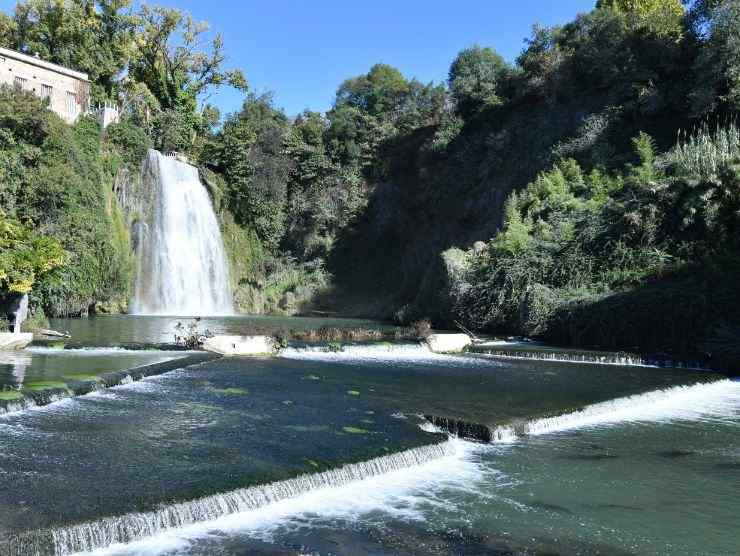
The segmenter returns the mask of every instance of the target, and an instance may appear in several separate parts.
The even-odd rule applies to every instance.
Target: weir
[[[23,397],[15,400],[0,400],[0,416],[14,413],[48,405],[71,397],[84,395],[112,387],[127,384],[141,380],[147,377],[159,375],[177,369],[186,368],[219,358],[220,356],[212,354],[199,353],[162,362],[101,374],[97,381],[87,380],[69,381],[66,389],[58,388],[23,392]]]
[[[61,556],[103,548],[118,543],[126,543],[162,533],[172,529],[213,520],[228,515],[257,509],[273,503],[295,497],[324,487],[334,487],[427,463],[454,453],[454,446],[449,440],[439,443],[410,449],[393,454],[319,473],[302,475],[294,478],[205,497],[195,500],[171,504],[150,512],[135,513],[114,517],[108,517],[86,523],[25,534],[9,539],[5,548],[8,556]]]
[[[197,316],[232,315],[233,309],[228,264],[217,219],[208,192],[200,181],[197,168],[154,150],[149,150],[142,172],[153,191],[153,212],[149,222],[138,227],[137,255],[138,265],[135,289],[131,309],[134,314]]]
[[[666,357],[613,352],[615,353],[601,352],[557,351],[549,349],[505,349],[486,347],[474,347],[470,351],[476,354],[503,359],[543,361],[623,366],[639,366],[698,370],[709,370],[705,365],[698,361],[686,361]]]
[[[693,419],[716,412],[722,413],[740,404],[740,383],[730,380],[720,380],[714,382],[684,386],[677,386],[592,404],[575,411],[555,416],[516,421],[508,424],[492,426],[432,415],[424,415],[425,419],[439,430],[461,438],[488,443],[511,442],[529,435],[541,435],[586,427],[603,426],[618,423],[644,421],[659,421],[679,419]]]

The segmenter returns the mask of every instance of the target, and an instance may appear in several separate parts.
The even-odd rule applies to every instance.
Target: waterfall
[[[142,174],[152,176],[150,183],[154,189],[152,222],[148,225],[138,225],[137,236],[139,262],[131,311],[135,314],[194,316],[228,315],[233,314],[228,265],[218,223],[208,193],[200,181],[197,168],[150,149]]]
[[[79,552],[88,552],[119,543],[126,543],[152,536],[169,530],[212,520],[233,514],[257,509],[276,502],[289,499],[322,488],[340,486],[372,477],[421,465],[455,453],[456,447],[450,440],[439,443],[419,447],[318,473],[302,475],[294,478],[213,495],[194,500],[158,506],[155,510],[104,518],[85,523],[29,533],[10,540],[8,554],[30,554],[62,556]],[[15,551],[20,546],[24,547],[25,552]]]

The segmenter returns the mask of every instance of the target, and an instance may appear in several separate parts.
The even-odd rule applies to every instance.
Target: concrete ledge
[[[0,351],[13,350],[19,350],[23,349],[33,341],[33,333],[18,333],[4,332],[0,334]]]
[[[472,344],[472,339],[467,334],[457,333],[449,333],[447,334],[431,334],[426,338],[426,342],[430,350],[435,353],[459,353],[465,350],[465,348]]]
[[[274,337],[262,335],[250,336],[228,335],[220,335],[205,339],[203,346],[204,350],[224,355],[248,356],[269,355],[274,355],[278,347]]]

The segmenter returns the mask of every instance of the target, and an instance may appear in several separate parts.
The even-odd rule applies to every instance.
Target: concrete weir
[[[9,400],[0,400],[0,415],[8,414],[33,408],[48,405],[66,398],[83,395],[96,391],[141,380],[147,377],[159,375],[174,370],[201,364],[219,358],[219,355],[207,353],[199,353],[168,361],[102,374],[97,381],[70,381],[67,388],[58,388],[21,392],[21,397]]]

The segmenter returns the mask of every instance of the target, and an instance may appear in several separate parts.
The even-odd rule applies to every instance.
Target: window
[[[21,89],[25,88],[27,81],[27,79],[19,76],[15,76],[14,80],[14,84],[16,87]]]
[[[77,112],[77,102],[76,93],[67,91],[67,111],[70,116],[76,116]]]
[[[52,94],[52,88],[50,85],[42,84],[41,87],[41,98],[44,99],[50,98]]]

